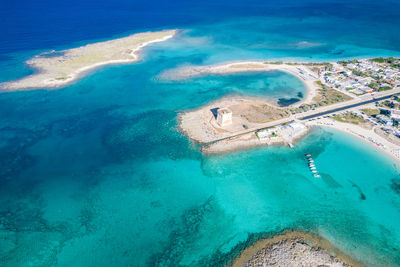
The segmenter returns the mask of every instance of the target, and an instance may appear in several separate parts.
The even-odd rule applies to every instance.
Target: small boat
[[[305,154],[306,157],[311,157],[311,154]]]
[[[318,174],[314,174],[315,179],[316,178],[320,178],[321,176]]]
[[[314,160],[310,159],[309,160],[310,163],[314,163]]]
[[[316,166],[312,163],[309,163],[309,167],[314,167]]]
[[[316,167],[310,167],[311,170],[316,170]]]
[[[316,170],[312,170],[311,172],[317,174],[317,171]]]

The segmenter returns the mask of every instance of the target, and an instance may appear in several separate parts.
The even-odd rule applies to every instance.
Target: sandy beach
[[[187,111],[179,115],[179,129],[192,140],[201,144],[201,152],[208,154],[225,153],[240,150],[250,149],[258,146],[281,145],[285,144],[284,140],[279,137],[271,138],[269,143],[264,142],[259,140],[255,133],[255,129],[277,125],[289,122],[295,119],[291,114],[285,113],[285,109],[267,104],[266,100],[258,98],[244,97],[233,97],[235,96],[221,99],[208,104],[195,110]],[[378,152],[382,152],[390,156],[396,161],[400,161],[400,146],[384,137],[379,131],[380,127],[371,125],[369,129],[350,123],[340,122],[331,118],[325,118],[321,117],[316,119],[303,122],[308,129],[315,127],[329,127],[346,133],[356,137],[374,147]],[[212,110],[219,107],[229,107],[233,112],[233,124],[222,127],[217,124]],[[260,109],[268,111],[269,117],[260,112]],[[293,141],[301,139],[305,134]]]
[[[177,32],[177,30],[166,30],[164,31],[140,33],[117,39],[89,44],[84,46],[57,52],[56,56],[47,56],[39,55],[27,61],[26,64],[39,71],[37,73],[21,79],[0,84],[0,86],[3,90],[10,91],[21,89],[50,88],[64,86],[72,82],[81,76],[86,72],[105,65],[116,64],[131,63],[137,61],[139,58],[138,52],[143,48],[153,43],[165,41],[173,37]]]
[[[215,130],[218,125],[214,127],[209,127],[209,124],[198,125],[196,122],[197,120],[196,115],[200,116],[199,109],[196,113],[192,113],[189,115],[192,120],[188,125],[188,120],[185,120],[183,127],[189,127],[190,130],[185,132],[188,137],[198,142],[207,141],[211,143],[201,147],[201,152],[208,154],[213,154],[228,153],[233,151],[249,149],[260,146],[285,145],[284,141],[281,137],[271,138],[273,140],[268,143],[260,141],[254,132],[250,132],[241,134],[232,138],[228,138],[217,142],[212,142],[216,137],[224,138],[229,135],[229,131],[223,132]],[[331,118],[321,118],[305,122],[305,124],[309,130],[314,127],[326,127],[341,131],[356,137],[371,146],[378,152],[384,153],[389,156],[397,162],[400,162],[400,146],[388,140],[376,132],[379,127],[371,127],[371,129],[367,129],[358,125],[347,123],[337,121]],[[294,140],[297,141],[307,135],[307,133]],[[213,119],[211,114],[210,120]]]
[[[345,133],[356,137],[375,148],[377,152],[382,152],[389,156],[397,162],[400,162],[400,146],[393,143],[389,141],[374,131],[374,129],[369,130],[354,124],[346,123],[339,122],[330,118],[322,118],[316,120],[307,122],[306,125],[310,127],[317,126],[326,127],[341,131]]]
[[[189,138],[197,142],[207,144],[200,148],[205,153],[222,153],[250,148],[263,145],[276,145],[286,143],[278,138],[268,144],[262,142],[254,135],[257,129],[270,127],[289,122],[296,119],[298,115],[291,114],[290,109],[279,107],[274,103],[267,99],[236,96],[231,96],[213,102],[198,109],[186,112],[180,115],[180,128]],[[313,72],[308,65],[291,63],[285,64],[273,64],[254,61],[243,61],[211,66],[188,66],[166,71],[161,74],[162,78],[176,80],[189,78],[207,74],[222,74],[255,71],[268,71],[277,70],[289,73],[300,79],[307,88],[307,94],[303,100],[287,108],[296,107],[306,104],[316,104],[321,89],[316,82],[319,81],[318,73]],[[383,136],[379,126],[374,129],[366,129],[354,124],[341,122],[326,118],[320,118],[312,121],[305,121],[305,125],[309,128],[317,126],[334,128],[357,137],[374,146],[377,150],[385,153],[397,161],[400,161],[400,146],[392,142]],[[215,122],[215,115],[210,111],[222,107],[229,107],[232,111],[233,116],[232,125],[221,127]],[[310,110],[300,115],[322,112],[326,107],[321,107],[314,111]],[[338,107],[344,102],[332,104]],[[355,104],[357,100],[349,97]],[[214,140],[222,140],[217,142]]]

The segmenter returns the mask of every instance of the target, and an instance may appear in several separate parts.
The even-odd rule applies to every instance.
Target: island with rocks
[[[258,266],[291,266],[295,267],[306,266],[324,266],[341,267],[354,266],[352,267],[364,266],[363,264],[353,259],[332,245],[326,240],[317,235],[298,231],[287,231],[273,236],[271,238],[261,239],[256,242],[242,251],[238,257],[233,260],[232,267],[241,267],[245,266],[249,267]]]

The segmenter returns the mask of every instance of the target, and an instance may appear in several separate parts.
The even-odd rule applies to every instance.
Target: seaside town
[[[369,93],[379,92],[392,89],[400,86],[400,60],[395,58],[378,58],[374,59],[363,59],[359,60],[355,59],[350,61],[341,61],[331,64],[327,64],[326,70],[321,73],[324,82],[329,85],[337,89],[347,93],[347,92],[357,96]]]
[[[244,97],[223,99],[194,111],[184,113],[180,118],[181,122],[180,127],[190,138],[202,144],[201,149],[206,153],[219,153],[242,148],[263,145],[285,144],[293,148],[295,141],[303,136],[312,128],[316,126],[324,126],[343,131],[360,138],[382,150],[399,161],[400,157],[400,59],[391,58],[382,58],[340,61],[333,63],[264,63],[265,65],[255,62],[249,62],[199,69],[195,71],[203,74],[207,72],[214,73],[276,69],[290,73],[302,80],[309,92],[304,101],[283,107]],[[187,73],[193,73],[193,70],[186,70]]]

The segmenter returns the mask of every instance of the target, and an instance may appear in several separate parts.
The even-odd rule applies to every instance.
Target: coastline
[[[352,136],[355,137],[373,148],[379,153],[383,153],[397,163],[400,163],[400,146],[397,145],[390,142],[383,137],[379,135],[372,130],[368,130],[356,125],[348,123],[342,123],[329,119],[322,119],[306,123],[307,130],[308,131],[293,140],[293,144],[295,144],[308,135],[314,127],[319,127],[333,129]],[[201,152],[208,155],[229,153],[251,149],[259,147],[276,146],[286,146],[286,143],[282,140],[275,140],[270,143],[262,142],[256,137],[254,133],[247,133],[230,139],[221,141],[200,147]],[[184,135],[191,139],[187,132],[180,128]]]
[[[206,66],[190,66],[180,67],[166,71],[160,74],[160,79],[171,80],[181,80],[200,76],[210,74],[230,74],[244,72],[256,72],[277,71],[281,71],[292,75],[299,79],[302,82],[306,89],[305,96],[299,101],[289,106],[296,107],[305,104],[311,103],[319,87],[314,83],[319,80],[316,74],[311,71],[305,63],[304,64],[300,63],[295,65],[291,65],[286,63],[278,64],[272,64],[261,61],[237,61],[223,64]],[[314,77],[310,75],[300,75],[299,70],[304,70],[315,75]]]
[[[218,134],[221,139],[225,138],[224,132],[219,133],[213,133],[214,127],[210,127],[211,123],[204,123],[200,125],[194,122],[199,119],[199,116],[205,116],[204,114],[193,116],[191,114],[198,114],[208,110],[213,106],[223,103],[225,104],[231,102],[249,100],[245,98],[240,99],[232,97],[232,98],[227,97],[213,102],[207,105],[194,110],[179,114],[178,119],[179,123],[178,128],[184,135],[196,143],[203,144],[200,149],[203,154],[221,154],[250,149],[265,146],[281,146],[286,144],[283,139],[276,138],[268,143],[260,141],[257,137],[254,132],[240,133],[236,136],[219,141],[213,143],[214,137]],[[378,152],[384,153],[397,163],[400,163],[400,146],[393,143],[387,140],[383,137],[379,135],[372,129],[366,129],[354,124],[339,122],[329,118],[322,118],[310,121],[303,122],[308,130],[300,136],[293,139],[294,144],[309,134],[313,127],[325,127],[340,131],[355,137],[374,148]],[[211,112],[209,113],[209,122],[213,119]],[[189,115],[192,116],[190,119],[184,117]]]
[[[284,145],[286,140],[274,140],[278,138],[271,138],[268,143],[263,142],[256,137],[255,132],[259,129],[273,127],[279,124],[287,123],[292,120],[296,120],[297,116],[289,113],[277,113],[276,110],[285,110],[285,108],[278,106],[270,100],[258,97],[238,96],[229,96],[212,102],[193,110],[186,111],[179,115],[179,129],[190,139],[203,145],[200,150],[206,154],[216,154],[248,149],[260,146],[271,145]],[[203,66],[189,66],[172,69],[161,74],[161,78],[177,80],[209,74],[223,74],[256,71],[267,71],[280,70],[295,76],[307,87],[306,96],[300,101],[287,107],[286,111],[307,104],[315,105],[320,100],[319,93],[321,89],[316,82],[320,80],[319,74],[315,74],[310,68],[302,63],[281,63],[273,64],[256,61],[239,61],[219,65]],[[351,123],[341,123],[330,119],[320,118],[301,122],[309,129],[301,137],[308,133],[313,126],[326,126],[354,136],[373,146],[378,151],[383,152],[397,162],[400,162],[400,144],[395,144],[373,130],[367,130]],[[230,125],[222,127],[215,123],[216,119],[210,111],[222,107],[231,109],[234,123]],[[260,116],[260,113],[275,113],[275,116]],[[347,93],[343,93],[355,101],[357,100]],[[248,112],[255,107],[259,112]],[[241,104],[242,108],[232,109],[233,105],[236,107]]]
[[[126,37],[100,42],[92,43],[80,47],[59,51],[65,54],[48,58],[39,56],[28,60],[26,64],[30,67],[38,71],[33,74],[14,81],[5,82],[0,85],[2,91],[13,91],[21,89],[56,88],[67,85],[82,77],[87,72],[106,65],[132,63],[139,60],[139,56],[138,52],[145,47],[153,43],[162,42],[174,37],[179,30],[163,30],[165,31],[138,33]],[[100,56],[108,60],[102,60],[94,58],[90,58],[91,54],[95,57]],[[82,58],[82,62],[75,62]]]
[[[201,147],[201,152],[205,154],[211,155],[216,154],[223,154],[230,153],[238,151],[242,151],[259,147],[267,147],[274,146],[272,147],[283,146],[289,146],[282,138],[278,137],[270,142],[260,141],[254,133],[249,133],[234,138],[222,141],[217,142],[212,144]],[[295,144],[300,141],[309,134],[312,129],[311,127],[308,127],[306,132],[297,137],[292,139],[292,144]]]
[[[316,127],[324,127],[333,129],[355,137],[372,147],[378,152],[383,153],[393,159],[396,163],[400,163],[400,146],[392,143],[376,133],[372,130],[367,130],[359,126],[353,124],[347,123],[343,123],[330,119],[323,118],[312,122],[307,122],[307,126]],[[395,153],[396,150],[399,153]]]
[[[251,266],[267,266],[272,265],[285,266],[289,263],[293,266],[352,266],[356,267],[365,266],[364,264],[352,258],[335,247],[327,240],[315,234],[294,230],[287,230],[267,238],[260,239],[255,242],[240,252],[239,256],[234,259],[231,265],[232,267]]]
[[[183,112],[178,115],[178,119],[179,123],[178,127],[187,137],[196,142],[203,144],[213,142],[220,139],[229,137],[233,134],[237,135],[244,134],[252,130],[251,129],[263,126],[267,127],[268,124],[273,124],[277,122],[275,119],[279,116],[278,122],[286,122],[291,120],[291,116],[282,108],[269,103],[269,102],[262,98],[243,96],[229,96],[211,102],[201,107]],[[212,110],[219,107],[229,107],[234,111],[233,120],[236,121],[232,125],[221,127],[215,122],[215,114],[213,114]],[[274,118],[264,116],[257,111],[261,108],[267,108],[272,112],[274,112]],[[244,116],[242,112],[247,112]],[[246,125],[247,129],[242,126]]]

